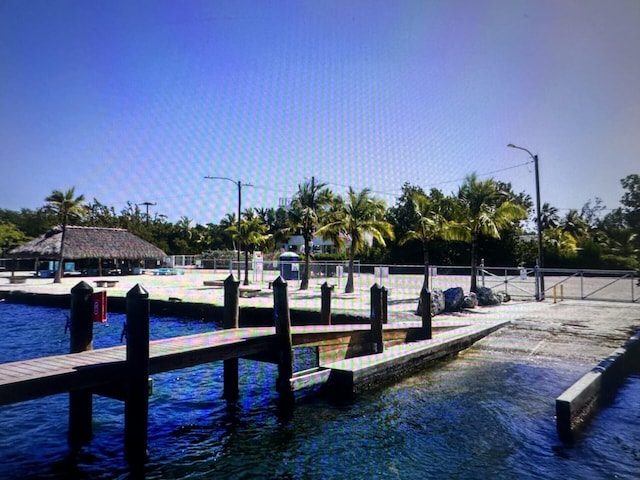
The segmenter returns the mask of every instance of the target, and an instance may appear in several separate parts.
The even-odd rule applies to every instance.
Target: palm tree
[[[236,251],[235,239],[234,241],[233,237],[230,232],[230,227],[237,226],[237,217],[232,213],[227,213],[224,218],[220,219],[220,226],[226,232],[230,235],[232,243],[232,248]],[[237,232],[237,227],[236,230]]]
[[[449,223],[443,214],[443,202],[428,196],[420,191],[414,191],[410,197],[410,201],[414,207],[415,218],[416,218],[414,225],[409,229],[399,241],[399,245],[403,245],[412,240],[419,240],[422,244],[424,264],[424,275],[423,288],[428,289],[429,269],[429,242],[436,238],[440,238],[451,239],[449,233]]]
[[[559,258],[565,257],[569,257],[576,254],[577,248],[577,243],[575,237],[568,232],[558,227],[548,229],[544,233],[544,238],[545,249],[547,249]]]
[[[541,226],[543,230],[545,230],[558,227],[559,223],[558,209],[552,206],[547,202],[545,202],[542,207],[541,214]]]
[[[231,235],[235,242],[236,240],[245,247],[245,268],[244,285],[249,285],[248,273],[249,267],[248,254],[264,243],[269,240],[269,235],[266,233],[268,229],[261,218],[255,215],[252,209],[249,209],[244,212],[244,218],[241,220],[239,232],[237,225],[232,225],[226,229]]]
[[[614,230],[607,232],[607,246],[612,253],[620,256],[632,258],[638,256],[639,250],[636,246],[638,235],[630,228],[623,228],[621,229]]]
[[[289,221],[291,229],[300,231],[304,241],[305,269],[301,281],[300,290],[308,290],[310,273],[311,243],[316,232],[320,226],[324,211],[330,203],[333,195],[329,189],[325,188],[327,184],[315,182],[315,176],[309,181],[298,185],[298,191],[292,201],[289,213]]]
[[[475,173],[467,176],[458,193],[458,201],[461,209],[458,223],[451,226],[451,236],[471,243],[471,279],[470,292],[477,292],[477,260],[478,240],[480,235],[485,235],[500,240],[500,230],[509,226],[515,221],[526,218],[526,209],[507,200],[503,192],[499,190],[496,182],[492,179],[479,181]]]
[[[383,220],[386,210],[384,202],[375,198],[370,195],[370,190],[366,188],[359,192],[355,192],[350,186],[348,193],[348,200],[342,203],[342,208],[334,212],[333,218],[325,225],[318,230],[318,234],[335,238],[339,236],[345,237],[350,241],[349,250],[349,270],[345,293],[352,293],[354,289],[353,270],[355,255],[363,249],[366,243],[366,237],[370,236],[385,247],[385,238],[393,239],[393,230],[391,224]]]
[[[69,220],[82,217],[84,213],[84,209],[83,205],[84,199],[84,195],[75,196],[75,187],[72,187],[65,192],[54,190],[45,200],[48,204],[45,208],[46,211],[55,215],[59,221],[62,228],[61,244],[58,261],[58,267],[54,279],[54,283],[61,283],[63,269],[64,251],[66,232],[66,228],[68,224]]]
[[[589,225],[587,221],[579,214],[577,210],[571,208],[567,213],[564,219],[562,219],[561,225],[563,230],[571,234],[576,240],[581,237],[588,233],[589,229]]]

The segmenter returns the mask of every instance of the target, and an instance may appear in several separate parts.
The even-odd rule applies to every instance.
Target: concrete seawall
[[[169,300],[151,299],[150,304],[150,314],[157,316],[171,316],[200,319],[221,324],[223,316],[223,306],[214,304],[197,302],[167,301]],[[16,303],[35,306],[40,306],[69,309],[70,303],[70,294],[52,294],[15,291],[13,292],[0,292],[0,299],[10,303]],[[273,326],[273,310],[267,301],[254,306],[243,306],[240,311],[240,326],[246,327],[255,326]],[[320,324],[321,316],[319,311],[291,308],[291,315],[292,325],[305,325]],[[369,323],[370,319],[365,314],[334,312],[331,320],[333,324],[346,324]],[[121,296],[109,296],[107,300],[109,313],[124,313],[126,309],[125,298]]]
[[[622,383],[629,372],[638,369],[640,356],[640,330],[621,347],[617,349],[590,371],[583,376],[556,399],[556,423],[558,434],[561,440],[567,442],[573,441],[576,435],[588,422],[601,406],[605,405],[613,399],[618,388]]]

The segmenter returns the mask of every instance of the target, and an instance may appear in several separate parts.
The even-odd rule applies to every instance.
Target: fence
[[[509,294],[512,298],[527,299],[548,298],[632,302],[640,302],[640,277],[637,272],[630,270],[556,269],[549,268],[495,267],[480,265],[478,269],[478,285]],[[424,265],[384,265],[362,264],[356,260],[354,264],[354,276],[369,286],[374,283],[390,287],[417,289],[418,294],[424,278]],[[299,280],[304,272],[304,261],[268,261],[254,262],[249,260],[249,275],[253,282],[271,281],[277,273],[289,280]],[[430,267],[428,274],[429,287],[444,289],[455,287],[463,287],[465,291],[469,290],[471,270],[469,266],[449,266],[435,265]],[[169,258],[172,266],[202,268],[244,275],[245,264],[242,258],[239,263],[236,259],[204,259],[197,255],[177,255]],[[338,284],[348,273],[348,262],[311,261],[311,278],[317,280],[334,279]],[[9,271],[9,259],[0,259],[0,270]]]
[[[556,269],[543,269],[546,281],[545,292],[547,296],[561,297],[567,299],[596,300],[628,302],[640,302],[639,276],[634,271],[618,270],[578,270]]]
[[[544,298],[634,302],[640,302],[639,274],[630,270],[608,270],[531,268],[517,267],[490,267],[481,264],[478,268],[478,285],[488,287],[519,299],[535,299]],[[363,277],[363,281],[388,286],[420,288],[424,278],[424,265],[384,265],[362,264],[356,260],[354,267],[354,277]],[[460,286],[467,291],[469,287],[471,270],[470,266],[447,266],[435,265],[429,267],[428,278],[430,288],[445,289]],[[254,282],[271,280],[275,272],[289,274],[287,280],[299,280],[304,273],[304,262],[272,261],[253,262],[249,260],[249,273]],[[203,259],[199,256],[180,255],[171,258],[175,266],[193,266],[244,274],[245,264],[242,258],[239,264],[236,259]],[[348,273],[348,262],[311,261],[311,279],[335,278],[337,282]]]

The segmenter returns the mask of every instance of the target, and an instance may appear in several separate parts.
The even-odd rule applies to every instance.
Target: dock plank
[[[121,345],[78,353],[38,358],[0,364],[0,405],[86,388],[99,388],[121,380],[126,370],[126,345]],[[440,331],[435,340],[411,343],[387,348],[383,354],[360,357],[320,365],[320,369],[292,379],[297,387],[307,386],[319,381],[343,382],[346,377],[352,388],[374,381],[380,376],[385,368],[398,369],[406,368],[406,363],[435,357],[441,349],[446,354],[448,347],[439,347],[448,338],[450,342],[456,341],[458,350],[465,348],[478,339],[496,329],[506,322],[487,325],[479,325],[456,328],[456,324],[439,325],[435,322],[434,331]],[[275,347],[275,327],[252,327],[214,331],[198,334],[154,340],[149,343],[149,373],[153,374],[220,360],[251,357],[273,351]],[[291,331],[294,345],[331,345],[347,344],[350,338],[365,338],[371,327],[365,324],[350,325],[313,325],[292,327]],[[421,322],[404,322],[384,326],[385,334],[396,341],[400,334],[419,327]]]
[[[81,388],[90,388],[104,386],[122,377],[126,367],[126,346],[122,345],[77,353],[38,358],[0,364],[0,405],[36,398]],[[205,333],[157,340],[150,342],[150,373],[157,373],[214,361],[250,355],[271,348],[275,334],[274,327],[260,327],[214,331]]]

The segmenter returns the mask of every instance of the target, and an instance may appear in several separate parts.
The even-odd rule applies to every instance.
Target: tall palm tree
[[[230,232],[230,227],[237,226],[237,217],[232,213],[227,213],[224,218],[220,219],[220,226],[223,230],[229,234],[232,242],[232,248],[236,251],[236,246],[235,241],[233,237]],[[237,232],[237,227],[236,230]]]
[[[479,181],[475,173],[467,176],[458,193],[458,201],[461,208],[457,225],[451,227],[452,235],[471,243],[471,279],[470,292],[477,292],[477,261],[478,241],[480,234],[499,239],[501,230],[509,226],[515,221],[525,219],[527,213],[524,208],[507,200],[503,192],[499,190],[496,182],[492,179]]]
[[[300,290],[308,290],[310,273],[311,243],[316,232],[321,225],[323,214],[330,203],[333,195],[324,183],[317,183],[314,176],[311,180],[298,185],[298,190],[291,203],[291,208],[289,212],[289,221],[291,230],[299,230],[303,238],[304,244],[305,267],[300,286]]]
[[[570,233],[576,240],[581,237],[587,234],[589,230],[589,225],[587,221],[582,217],[576,209],[570,209],[562,220],[561,222],[561,226],[564,231]]]
[[[243,218],[240,223],[240,231],[237,225],[233,225],[227,228],[227,230],[235,241],[237,241],[245,247],[244,258],[245,262],[245,273],[243,285],[249,285],[248,270],[249,272],[249,264],[248,255],[258,247],[264,244],[269,239],[269,235],[267,234],[268,228],[260,217],[256,216],[251,208],[244,212]]]
[[[75,196],[75,187],[72,187],[65,192],[54,190],[45,200],[47,203],[45,210],[50,213],[54,214],[57,218],[62,228],[61,244],[58,261],[58,267],[54,279],[54,283],[61,283],[63,271],[64,250],[66,234],[66,228],[70,220],[83,217],[84,211],[84,195]]]
[[[399,241],[399,245],[403,245],[412,240],[417,240],[421,242],[423,251],[424,267],[424,276],[423,287],[428,289],[429,269],[429,242],[437,238],[452,239],[456,239],[455,235],[451,238],[454,233],[450,233],[450,222],[445,218],[443,210],[443,202],[428,196],[420,191],[416,191],[411,194],[410,200],[414,207],[415,218],[415,222]]]
[[[355,255],[363,249],[366,243],[366,237],[370,236],[384,247],[386,238],[393,239],[393,230],[392,225],[384,220],[386,209],[384,202],[371,196],[370,190],[366,188],[359,192],[355,192],[350,186],[347,201],[343,202],[341,210],[335,212],[334,216],[329,223],[317,230],[319,235],[335,237],[341,236],[345,237],[350,241],[349,250],[349,270],[345,293],[353,293],[354,287],[353,270]]]
[[[542,207],[541,212],[541,226],[543,230],[554,228],[558,227],[559,223],[558,209],[552,206],[547,202],[545,202]]]

